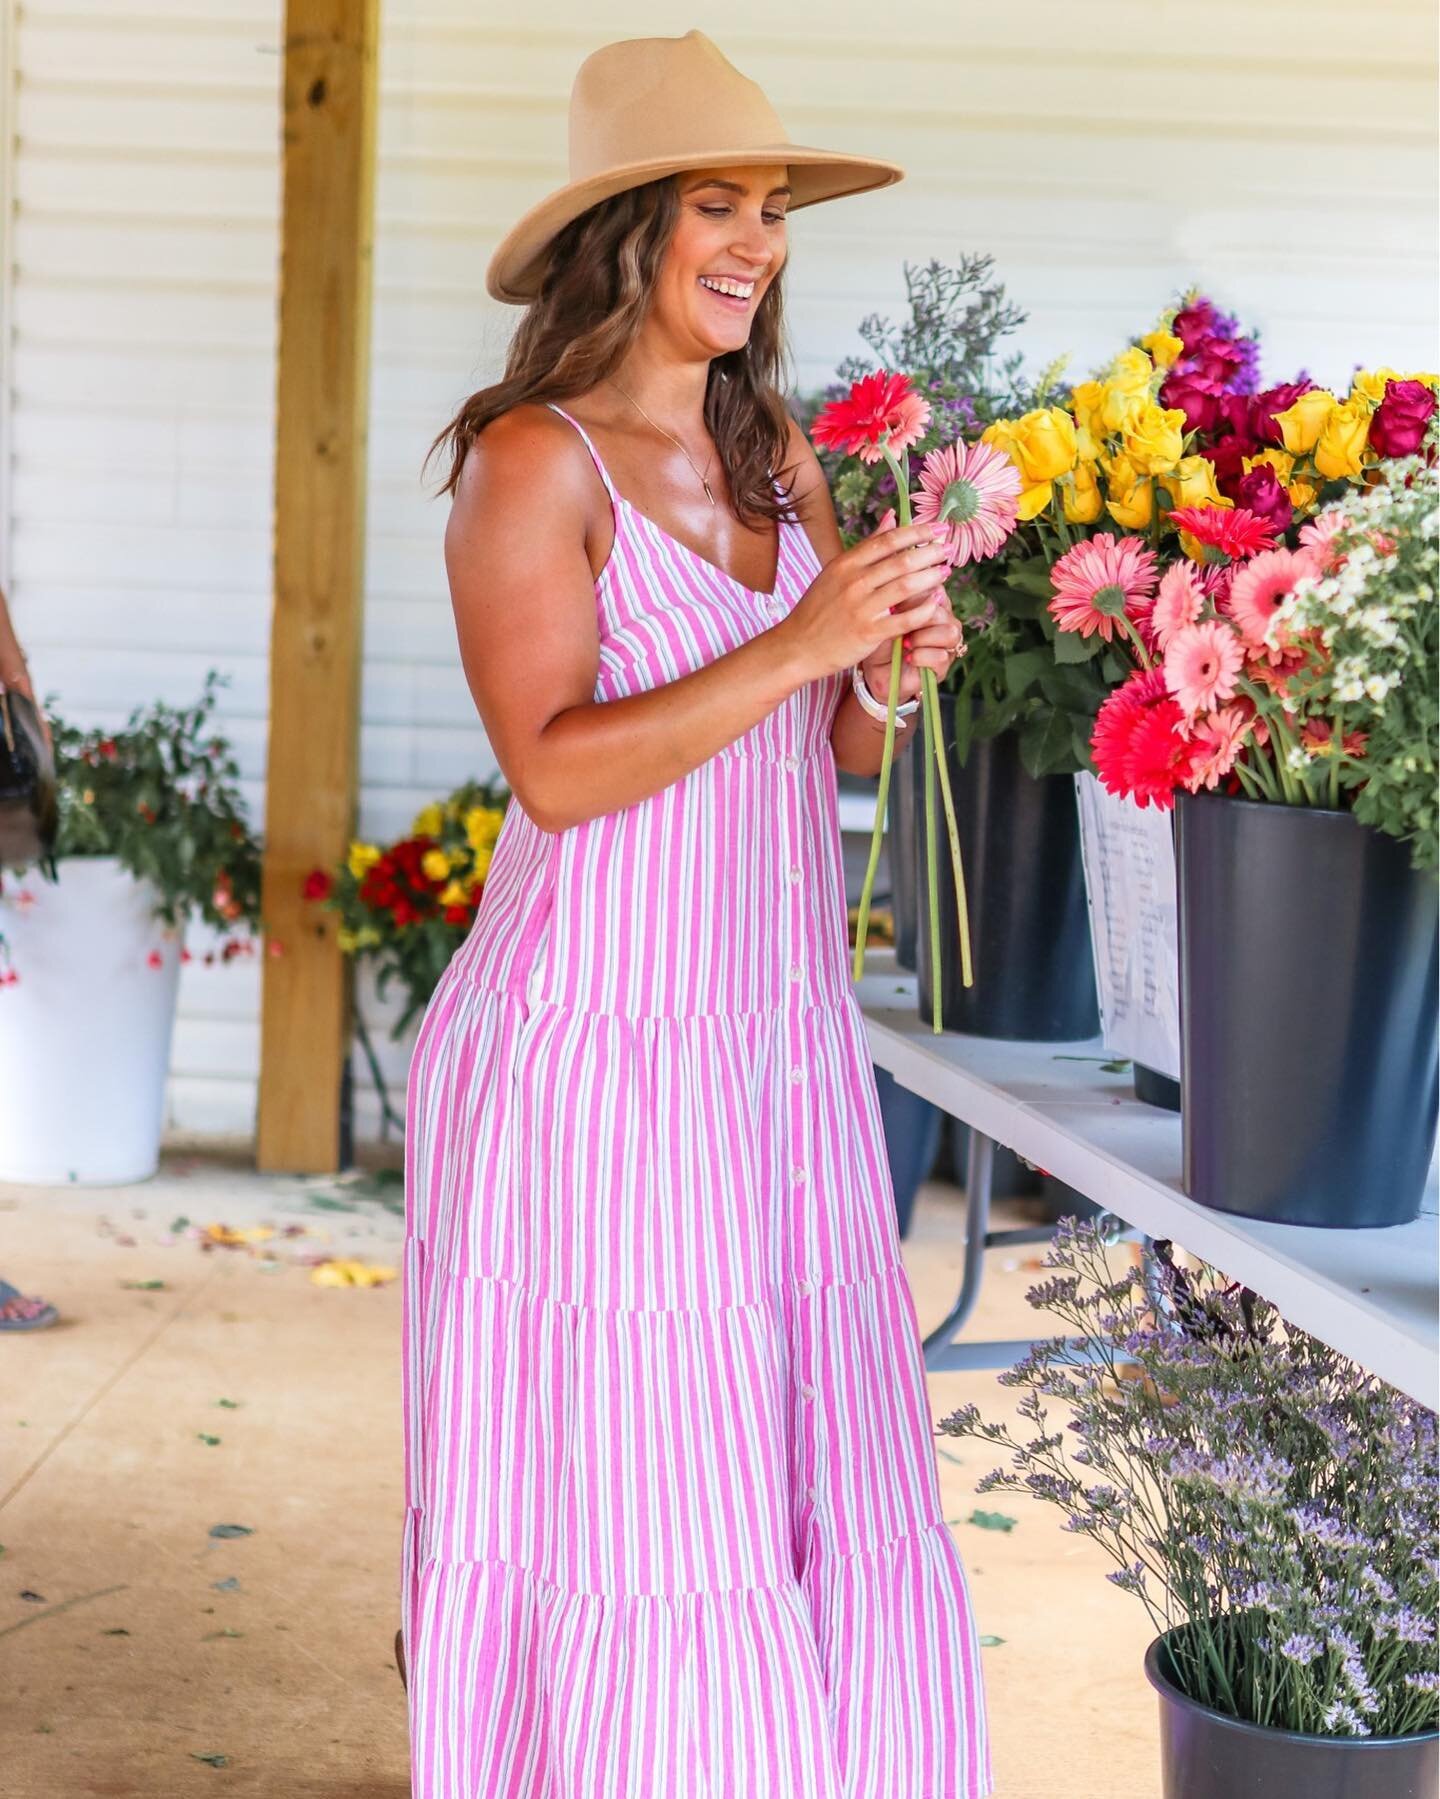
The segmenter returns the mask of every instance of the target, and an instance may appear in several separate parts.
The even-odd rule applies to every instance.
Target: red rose
[[[1281,384],[1257,396],[1253,405],[1253,430],[1256,437],[1266,446],[1283,447],[1284,441],[1283,431],[1276,421],[1278,414],[1287,410],[1304,394],[1312,390],[1315,385],[1307,376],[1293,382]]]
[[[1427,426],[1436,409],[1436,394],[1422,382],[1413,380],[1393,381],[1388,382],[1383,398],[1370,423],[1369,442],[1379,455],[1387,458],[1413,454],[1420,446]]]
[[[1280,482],[1274,468],[1267,464],[1258,465],[1239,481],[1235,497],[1239,505],[1266,521],[1278,534],[1288,528],[1293,519],[1293,508],[1286,489]]]
[[[1203,447],[1201,453],[1214,464],[1217,486],[1222,495],[1233,500],[1237,498],[1239,485],[1244,477],[1243,461],[1246,457],[1255,455],[1257,446],[1245,438],[1231,435]]]
[[[1201,375],[1187,373],[1169,376],[1160,389],[1160,402],[1163,407],[1184,410],[1187,431],[1210,431],[1215,426],[1220,389],[1214,381]]]
[[[114,760],[118,753],[116,743],[111,739],[105,739],[98,746],[100,755],[107,760]]]
[[[444,909],[443,918],[445,923],[453,925],[464,925],[468,923],[470,918],[470,912],[466,906],[449,906]]]
[[[323,869],[314,869],[305,878],[303,889],[303,897],[310,901],[320,901],[328,898],[333,890],[333,881],[331,875]]]
[[[420,915],[416,907],[407,899],[402,896],[393,906],[393,919],[397,927],[405,927],[417,921]]]

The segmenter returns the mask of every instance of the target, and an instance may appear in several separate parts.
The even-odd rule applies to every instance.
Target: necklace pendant
[[[715,496],[711,490],[709,483],[702,476],[702,485],[712,507],[716,504]]]

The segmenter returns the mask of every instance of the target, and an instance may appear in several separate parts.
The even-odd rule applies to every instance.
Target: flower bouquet
[[[981,1492],[1025,1492],[1063,1511],[1067,1530],[1095,1541],[1114,1564],[1109,1580],[1144,1603],[1160,1638],[1151,1656],[1186,1702],[1255,1729],[1226,1739],[1250,1757],[1292,1755],[1301,1746],[1278,1732],[1334,1740],[1310,1748],[1321,1755],[1364,1739],[1378,1784],[1353,1791],[1421,1791],[1404,1780],[1417,1747],[1433,1758],[1437,1713],[1436,1416],[1303,1331],[1283,1324],[1266,1300],[1208,1269],[1186,1270],[1162,1241],[1146,1252],[1146,1267],[1114,1267],[1099,1227],[1064,1219],[1043,1263],[1052,1273],[1026,1296],[1032,1306],[1058,1316],[1068,1333],[1037,1344],[1000,1383],[1021,1393],[1019,1435],[968,1405],[939,1422],[942,1433],[997,1445],[1009,1460],[979,1483]],[[1316,1785],[1292,1777],[1266,1791],[1341,1790],[1346,1781],[1306,1760]],[[1374,1762],[1375,1739],[1402,1739],[1394,1762]],[[1278,1777],[1284,1762],[1263,1764]]]
[[[375,968],[377,993],[383,998],[392,982],[400,981],[406,1001],[390,1034],[397,1040],[427,1004],[440,977],[473,922],[509,798],[508,790],[498,783],[469,782],[443,800],[423,807],[405,837],[385,848],[359,839],[351,844],[344,864],[336,870],[317,869],[305,878],[305,897],[338,914],[337,943],[343,953],[370,961]]]
[[[956,440],[931,451],[919,465],[919,491],[912,495],[907,451],[927,432],[932,409],[903,374],[881,370],[856,380],[846,396],[825,405],[810,429],[815,444],[872,464],[884,459],[894,480],[900,523],[938,521],[948,527],[947,551],[952,569],[997,554],[1014,527],[1019,480],[1007,459],[993,449]],[[962,981],[969,987],[973,981],[963,873],[953,801],[942,740],[935,671],[922,667],[922,718],[925,759],[925,846],[932,940],[933,1030],[941,1031],[939,928],[935,803],[936,776],[942,799],[958,909]],[[893,753],[902,646],[899,636],[893,640],[887,713],[875,818],[857,922],[854,979],[862,976],[869,909],[883,834]],[[881,528],[896,521],[893,512],[887,512]]]

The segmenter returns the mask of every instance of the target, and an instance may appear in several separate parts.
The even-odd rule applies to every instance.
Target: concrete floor
[[[0,1187],[0,1274],[57,1302],[65,1322],[43,1333],[0,1336],[0,1786],[7,1799],[167,1799],[219,1791],[284,1799],[407,1799],[404,1699],[389,1653],[396,1621],[400,1494],[397,1286],[342,1291],[313,1285],[302,1258],[330,1254],[396,1266],[400,1244],[397,1189],[261,1177],[222,1159],[172,1153],[154,1182],[97,1192]],[[1149,1627],[1139,1605],[1107,1584],[1099,1551],[1060,1532],[1057,1513],[1023,1501],[979,1500],[1019,1519],[1009,1534],[967,1525],[989,1457],[980,1445],[937,1439],[944,1503],[967,1560],[982,1633],[1004,1641],[985,1650],[999,1799],[1153,1799],[1158,1787],[1153,1703],[1140,1667]],[[956,1189],[936,1183],[923,1189],[905,1256],[924,1328],[942,1316],[957,1281],[964,1211]],[[1031,1327],[1022,1292],[1037,1278],[1020,1253],[994,1252],[974,1335],[1019,1336]],[[973,1398],[992,1416],[1006,1415],[1006,1392],[985,1374],[931,1377],[933,1417]],[[263,1244],[204,1249],[196,1232],[213,1224],[277,1229]],[[215,1525],[248,1526],[250,1536],[214,1537]]]

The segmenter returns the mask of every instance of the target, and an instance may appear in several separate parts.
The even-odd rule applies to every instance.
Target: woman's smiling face
[[[657,301],[673,331],[703,345],[707,357],[731,352],[745,345],[758,303],[786,260],[789,193],[786,166],[707,168],[678,175],[679,215],[660,277]],[[729,294],[718,290],[725,287],[740,291]]]

